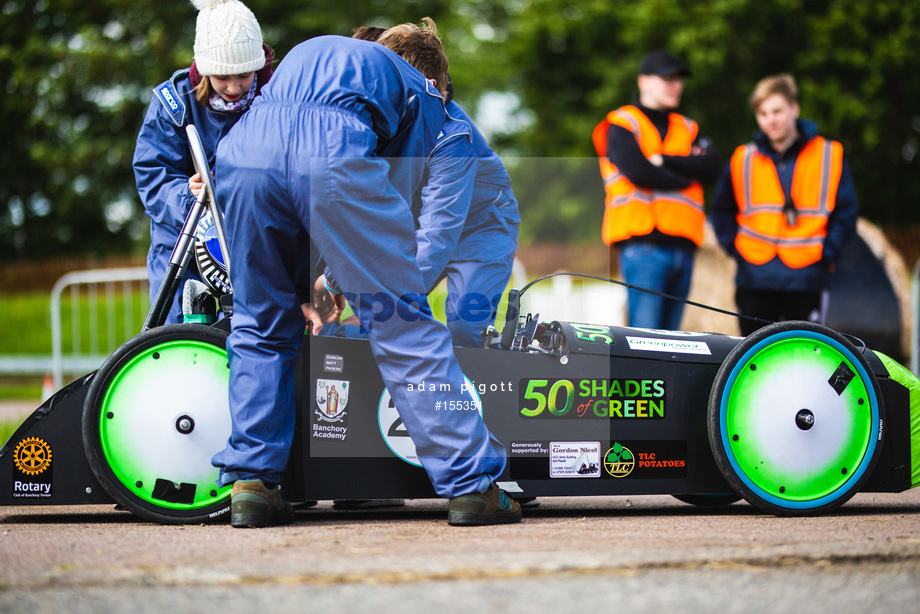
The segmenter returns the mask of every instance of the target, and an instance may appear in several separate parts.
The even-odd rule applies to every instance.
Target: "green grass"
[[[38,400],[42,398],[43,376],[13,376],[0,378],[0,384],[2,384],[2,392],[0,392],[0,400],[21,401]]]
[[[73,353],[75,320],[80,332],[80,353],[107,355],[141,330],[148,306],[145,290],[136,289],[126,297],[120,289],[112,294],[112,311],[105,303],[106,295],[103,289],[97,291],[98,307],[94,319],[89,309],[90,299],[84,290],[74,299],[68,290],[61,297],[61,328],[62,350],[65,355]],[[0,355],[52,355],[50,292],[45,291],[8,295],[0,299],[0,322],[4,322],[5,332],[0,337]],[[42,375],[34,376],[0,376],[0,400],[23,400],[40,399],[42,395]],[[428,297],[434,316],[442,322],[446,321],[444,306],[446,298],[446,282],[442,282]],[[503,327],[506,297],[502,297],[496,322],[499,328]],[[116,324],[114,339],[107,333],[105,321],[113,318]],[[125,308],[130,308],[130,322],[126,322]],[[75,304],[78,317],[74,318],[71,310]]]
[[[7,296],[0,303],[0,319],[7,327],[6,334],[0,336],[0,354],[51,354],[50,293],[31,293]]]
[[[0,421],[0,442],[0,447],[7,442],[7,441],[21,424],[21,421],[10,422],[6,421]]]
[[[111,294],[111,309],[107,304],[104,290],[97,291],[96,301],[98,305],[95,315],[90,312],[91,299],[84,289],[75,298],[66,290],[61,298],[61,335],[63,352],[68,353],[74,350],[74,326],[78,326],[81,353],[89,353],[93,350],[104,355],[141,330],[146,313],[147,305],[146,291],[135,290],[125,295],[120,289]],[[35,292],[5,296],[0,303],[0,320],[6,328],[6,334],[0,336],[0,354],[52,354],[52,336],[50,302],[50,292]],[[114,335],[110,338],[106,324],[110,320],[114,325]]]
[[[78,329],[78,353],[106,356],[141,330],[148,309],[146,290],[135,289],[127,293],[123,292],[121,284],[116,284],[109,295],[104,285],[97,289],[94,302],[84,287],[75,297],[68,289],[61,295],[61,332],[62,352],[66,355],[74,353],[75,342],[74,329]],[[35,292],[5,295],[0,300],[0,320],[4,326],[4,332],[0,336],[0,355],[50,356],[53,352],[50,301],[50,291]],[[42,374],[35,376],[0,376],[0,400],[25,400],[40,399],[42,395]],[[90,302],[97,303],[96,314],[90,311]],[[110,328],[109,321],[115,323]]]
[[[90,299],[82,293],[75,304],[67,291],[61,298],[61,337],[63,353],[72,353],[74,345],[72,307],[77,304],[78,321],[81,353],[89,353],[95,336],[95,353],[108,354],[129,338],[140,332],[146,313],[147,303],[140,291],[135,291],[127,301],[121,292],[115,292],[113,305],[114,315],[109,314],[108,309],[103,303],[99,305],[94,322],[89,310]],[[8,333],[0,336],[0,355],[50,355],[52,351],[52,341],[50,303],[50,292],[39,292],[4,297],[0,304],[0,322],[6,323]],[[442,283],[430,293],[429,300],[435,317],[440,321],[445,322],[444,304],[446,299],[446,283]],[[115,333],[114,344],[105,331],[104,320],[115,319]],[[506,297],[502,297],[497,320],[499,328],[503,322]],[[131,325],[126,322],[125,312],[126,306],[131,309]],[[99,292],[99,299],[104,299],[103,295]],[[347,309],[345,316],[351,313]]]

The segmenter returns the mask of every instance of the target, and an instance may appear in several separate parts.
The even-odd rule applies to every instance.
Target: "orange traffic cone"
[[[42,391],[42,401],[44,401],[51,397],[55,393],[54,386],[54,381],[51,373],[46,373],[43,380]]]

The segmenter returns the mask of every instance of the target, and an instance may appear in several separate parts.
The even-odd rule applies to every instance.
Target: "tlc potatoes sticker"
[[[509,466],[512,480],[540,480],[548,477],[558,479],[598,478],[611,480],[658,479],[685,479],[688,474],[687,442],[682,440],[603,440],[599,441],[511,441],[509,449]]]
[[[606,477],[621,479],[685,478],[687,474],[687,448],[686,441],[678,440],[658,440],[656,441],[611,441],[604,454],[603,465]]]

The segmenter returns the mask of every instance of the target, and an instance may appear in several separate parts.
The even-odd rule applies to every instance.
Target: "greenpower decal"
[[[519,387],[519,404],[521,417],[528,419],[536,418],[547,419],[557,418],[578,419],[659,419],[665,418],[666,389],[664,380],[658,379],[521,379]]]

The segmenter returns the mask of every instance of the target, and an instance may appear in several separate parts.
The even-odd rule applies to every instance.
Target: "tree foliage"
[[[920,192],[920,108],[920,82],[912,77],[920,68],[920,55],[911,52],[920,46],[920,3],[884,1],[868,4],[852,0],[815,1],[811,0],[715,0],[705,3],[683,0],[638,0],[567,2],[531,0],[515,20],[507,52],[517,77],[513,86],[536,119],[529,130],[515,136],[518,149],[531,155],[592,156],[591,129],[609,110],[630,102],[637,93],[635,72],[642,57],[653,49],[665,48],[689,63],[695,75],[687,81],[681,111],[700,122],[701,130],[715,141],[726,161],[736,146],[749,141],[757,125],[746,101],[756,81],[772,73],[791,72],[798,80],[803,116],[816,120],[823,134],[842,142],[854,175],[863,215],[886,226],[920,223],[920,210],[911,204],[911,195]],[[596,225],[600,220],[599,183],[592,188],[573,182],[586,222],[576,226],[558,218],[547,203],[524,202],[528,222],[543,235],[562,221],[569,235],[597,240]]]
[[[523,240],[597,239],[603,194],[590,142],[591,128],[610,110],[633,99],[637,64],[647,52],[662,47],[685,59],[695,72],[687,83],[682,111],[697,120],[727,158],[735,146],[748,140],[756,125],[745,102],[755,82],[765,75],[791,71],[799,81],[803,114],[817,121],[823,133],[844,143],[865,216],[886,225],[920,222],[920,208],[910,206],[911,195],[920,191],[920,81],[913,78],[920,66],[920,3],[885,0],[869,4],[855,0],[711,0],[705,3],[687,0],[354,0],[349,3],[248,1],[263,27],[264,37],[281,59],[299,41],[327,32],[347,35],[360,24],[391,25],[429,15],[436,19],[447,49],[458,100],[489,131],[494,147],[506,157],[522,209]],[[191,62],[196,10],[186,3],[145,0],[0,0],[0,105],[6,136],[0,152],[0,256],[4,261],[64,254],[117,253],[145,250],[147,222],[135,191],[131,162],[136,137],[152,87]]]

